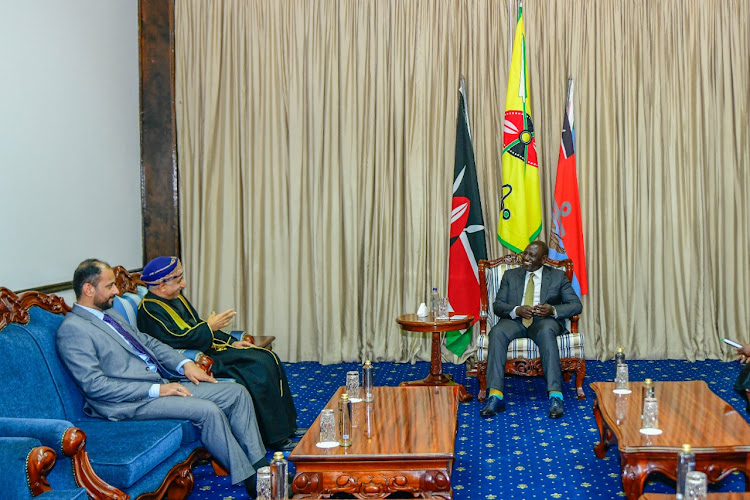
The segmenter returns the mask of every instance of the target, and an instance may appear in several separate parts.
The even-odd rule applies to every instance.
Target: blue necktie
[[[147,357],[150,364],[156,366],[162,376],[167,377],[175,377],[176,374],[166,369],[146,350],[144,346],[129,333],[122,325],[109,315],[104,314],[104,321],[110,325],[139,353]]]

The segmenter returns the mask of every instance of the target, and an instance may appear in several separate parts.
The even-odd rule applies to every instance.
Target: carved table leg
[[[643,494],[643,488],[648,472],[642,469],[640,464],[635,464],[625,463],[626,457],[621,453],[621,458],[623,465],[621,476],[625,495],[629,500],[636,500]]]
[[[598,398],[595,398],[593,404],[593,411],[594,415],[600,435],[600,442],[594,446],[595,455],[599,458],[605,458],[609,445],[609,430],[603,419],[599,405]]]

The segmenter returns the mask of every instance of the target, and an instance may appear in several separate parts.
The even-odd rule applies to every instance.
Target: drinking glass
[[[346,374],[346,392],[348,393],[350,401],[354,403],[361,401],[360,396],[360,375],[358,371],[348,371]]]
[[[615,409],[617,425],[620,425],[625,419],[627,414],[628,402],[629,395],[623,395],[617,394],[615,404]]]
[[[646,398],[643,403],[642,427],[641,432],[645,434],[660,434],[661,432],[658,427],[658,400],[655,398]]]
[[[698,471],[691,471],[686,474],[685,492],[683,496],[684,500],[707,500],[707,477],[705,473]]]
[[[335,413],[333,409],[322,409],[320,416],[320,440],[317,446],[323,448],[327,448],[337,446],[339,445],[336,423]]]
[[[441,320],[445,320],[449,319],[449,302],[447,297],[439,300],[438,307],[438,314],[436,319]]]
[[[257,494],[257,500],[272,500],[272,492],[271,471],[269,466],[263,466],[258,469],[256,473],[257,475],[257,486],[256,490]]]
[[[631,392],[628,387],[628,364],[618,364],[616,368],[615,385],[614,392],[618,394],[628,394]]]

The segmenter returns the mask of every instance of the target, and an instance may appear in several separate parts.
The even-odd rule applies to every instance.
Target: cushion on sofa
[[[72,421],[85,416],[83,409],[84,401],[82,394],[57,354],[56,345],[56,337],[57,329],[62,322],[63,316],[49,312],[39,307],[33,307],[29,310],[30,322],[24,326],[45,355],[44,360],[61,402],[66,419]]]
[[[0,350],[6,355],[3,361],[4,380],[4,390],[0,391],[0,417],[33,418],[45,418],[63,420],[68,420],[57,388],[53,382],[47,361],[38,344],[26,329],[26,325],[10,324],[0,332]]]
[[[119,488],[129,488],[147,473],[176,452],[180,447],[182,440],[182,423],[176,420],[112,421],[91,419],[79,421],[78,425],[87,434],[87,450],[94,470],[106,482]]]
[[[137,316],[138,306],[147,292],[146,286],[138,286],[138,293],[127,292],[115,297],[113,303],[113,308],[125,318],[126,318],[133,328],[137,329]]]

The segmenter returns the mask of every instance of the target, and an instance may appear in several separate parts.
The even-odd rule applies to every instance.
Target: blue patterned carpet
[[[564,384],[565,414],[559,421],[547,418],[548,407],[543,378],[509,377],[506,383],[507,411],[484,421],[478,416],[482,405],[475,400],[461,405],[458,412],[459,429],[456,441],[456,458],[452,479],[455,500],[486,499],[590,499],[623,497],[620,475],[619,454],[616,447],[610,449],[605,459],[597,459],[592,449],[600,438],[592,412],[593,393],[587,384],[594,381],[612,381],[614,372],[614,362],[587,361],[587,377],[584,383],[587,399],[580,401],[575,398],[574,383]],[[691,363],[679,360],[629,361],[630,380],[651,378],[656,381],[677,380],[705,380],[713,391],[739,411],[746,420],[750,420],[744,404],[731,388],[740,367],[739,363],[710,360]],[[299,414],[298,424],[305,427],[310,425],[338,387],[344,384],[346,371],[358,368],[352,363],[325,366],[317,363],[285,364]],[[210,465],[199,465],[194,471],[196,483],[191,499],[202,500],[247,498],[244,488],[230,485],[228,477],[216,477]],[[395,386],[402,381],[422,379],[429,371],[429,362],[414,364],[379,363],[375,365],[375,385]],[[444,371],[451,374],[475,396],[478,391],[477,379],[465,377],[463,365],[444,364]],[[663,476],[650,476],[645,488],[645,492],[674,493],[674,482]],[[734,472],[720,484],[711,487],[710,491],[744,491],[744,477]]]

